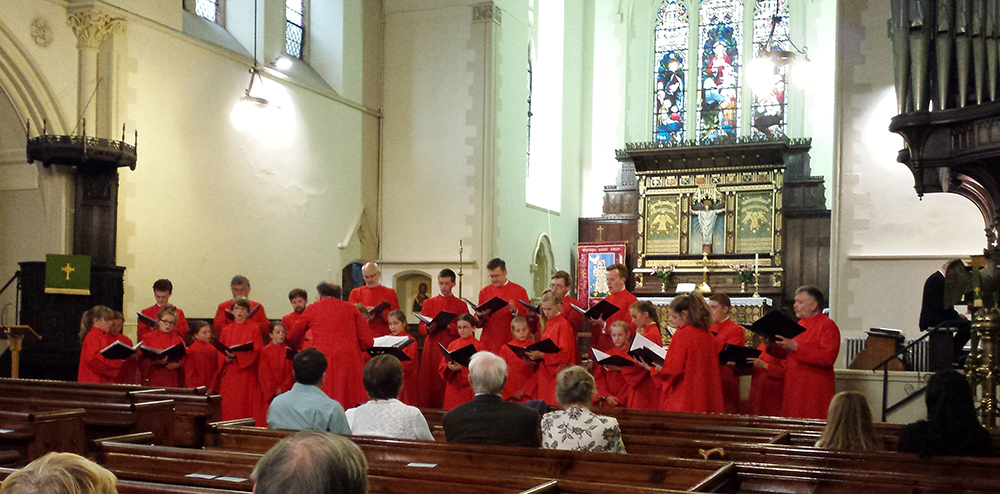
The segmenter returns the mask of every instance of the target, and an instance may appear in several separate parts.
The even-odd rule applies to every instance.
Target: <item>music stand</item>
[[[0,339],[7,339],[9,342],[9,348],[11,352],[11,378],[15,379],[19,379],[19,358],[25,334],[30,333],[39,339],[43,338],[28,326],[24,325],[6,326],[0,325]]]

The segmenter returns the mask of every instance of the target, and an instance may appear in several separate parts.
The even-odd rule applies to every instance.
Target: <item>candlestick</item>
[[[754,291],[753,296],[754,298],[758,298],[760,297],[759,290],[759,274],[755,272],[754,275]]]
[[[760,254],[756,253],[755,254],[754,272],[756,275],[759,271],[759,255]]]

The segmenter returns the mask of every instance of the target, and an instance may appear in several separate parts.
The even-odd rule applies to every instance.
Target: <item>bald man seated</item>
[[[541,445],[540,436],[539,415],[535,410],[520,404],[503,400],[501,393],[506,382],[507,374],[506,360],[487,351],[480,351],[471,358],[469,366],[469,383],[475,394],[472,400],[449,411],[443,418],[443,426],[448,443],[483,444],[537,447]]]

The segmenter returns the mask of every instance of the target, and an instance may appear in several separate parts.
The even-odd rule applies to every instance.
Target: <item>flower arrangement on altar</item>
[[[671,264],[667,266],[654,266],[652,269],[652,274],[658,278],[664,286],[664,291],[666,286],[670,281],[676,269],[676,264]]]
[[[747,283],[753,280],[754,272],[753,266],[747,265],[737,264],[730,267],[736,272],[736,273],[740,282],[743,283]]]

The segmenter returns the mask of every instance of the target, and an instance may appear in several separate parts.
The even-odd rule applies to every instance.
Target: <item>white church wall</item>
[[[886,2],[871,0],[864,2],[842,2],[838,10],[837,121],[838,137],[833,242],[833,275],[831,279],[831,312],[845,337],[859,337],[870,327],[887,327],[901,329],[911,338],[919,335],[917,324],[920,307],[920,295],[924,280],[949,257],[964,257],[981,252],[985,245],[984,225],[981,215],[972,203],[961,197],[945,194],[930,194],[919,200],[913,189],[913,177],[905,166],[896,162],[896,154],[902,146],[902,138],[888,131],[889,120],[896,114],[891,47],[885,28],[889,13]]]
[[[174,302],[192,317],[212,317],[217,303],[230,297],[228,285],[233,274],[245,274],[253,283],[252,298],[263,302],[272,318],[288,312],[287,293],[293,286],[311,289],[321,278],[339,282],[342,265],[362,256],[357,235],[347,236],[362,207],[362,162],[373,157],[370,133],[378,129],[362,124],[374,118],[321,92],[269,74],[255,84],[254,93],[271,99],[270,113],[264,127],[243,133],[234,128],[229,114],[246,87],[251,59],[189,37],[155,19],[151,20],[108,8],[113,15],[126,17],[126,30],[113,43],[120,99],[111,103],[116,126],[139,130],[138,165],[135,171],[120,171],[118,264],[126,267],[125,313],[131,313],[151,304],[150,284],[160,277],[169,277],[175,284]],[[0,24],[10,26],[47,86],[29,89],[57,95],[59,110],[72,119],[76,113],[77,52],[73,35],[65,23],[66,9],[51,2],[10,1],[0,14]],[[30,37],[30,20],[43,14],[54,28],[55,40],[47,49],[36,48]],[[43,221],[46,229],[67,231],[66,225],[52,225],[52,217],[20,216],[4,207],[3,219],[26,231]],[[42,241],[30,259],[23,251],[3,252],[3,268],[22,260],[43,260],[45,253],[58,251],[51,241]],[[21,201],[26,209],[50,196]],[[363,43],[354,39],[349,49],[363,50]],[[40,184],[66,179],[40,176]],[[348,59],[360,65],[361,55],[353,53]],[[362,72],[359,65],[346,70]],[[347,237],[345,249],[337,247]]]
[[[483,27],[474,24],[471,3],[459,1],[430,4],[399,0],[384,2],[384,91],[382,129],[382,160],[380,174],[381,259],[386,283],[397,273],[417,269],[436,280],[437,271],[446,266],[457,270],[460,239],[464,246],[466,295],[477,293],[482,281],[474,265],[485,266],[490,247],[483,245],[484,231],[484,189],[484,80],[486,76]]]

